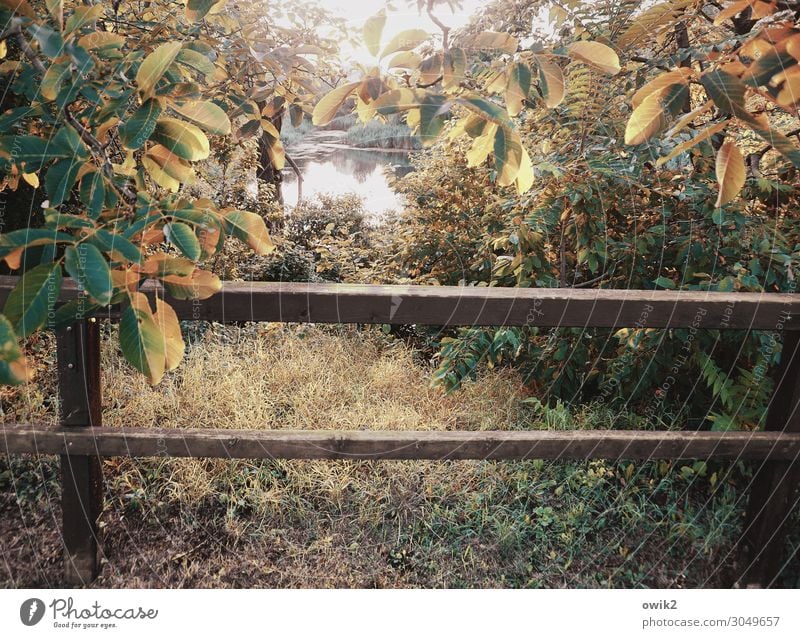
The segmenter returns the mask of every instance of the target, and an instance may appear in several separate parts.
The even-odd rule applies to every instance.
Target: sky
[[[415,6],[407,7],[405,2],[401,0],[394,3],[398,11],[387,12],[387,19],[382,38],[382,44],[388,43],[391,37],[402,31],[414,28],[422,28],[434,34],[440,31],[425,13],[419,14]],[[346,18],[349,28],[359,33],[367,19],[386,5],[382,0],[317,0],[320,5],[333,11]],[[446,25],[454,29],[464,26],[478,9],[487,4],[486,0],[462,0],[463,9],[454,14],[446,5],[437,8],[436,15]],[[364,48],[353,49],[343,42],[342,53],[347,57],[362,61],[373,58]]]

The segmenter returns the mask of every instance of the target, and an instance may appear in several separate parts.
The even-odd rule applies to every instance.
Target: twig
[[[285,154],[286,161],[296,174],[297,178],[298,190],[298,194],[297,203],[299,204],[302,200],[302,195],[303,177],[301,171],[299,167],[293,159],[287,154]]]

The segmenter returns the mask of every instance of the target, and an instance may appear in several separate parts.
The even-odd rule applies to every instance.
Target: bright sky
[[[387,43],[393,36],[402,31],[413,28],[422,28],[434,34],[440,31],[424,11],[420,16],[415,5],[409,8],[402,0],[394,3],[398,11],[387,11],[387,19],[382,38],[382,44]],[[360,33],[365,21],[386,5],[383,1],[355,0],[317,0],[320,5],[334,11],[345,18],[353,31]],[[437,17],[446,25],[454,29],[464,26],[478,9],[488,3],[484,0],[463,0],[463,9],[455,14],[445,5],[436,10]],[[371,55],[363,48],[353,50],[344,42],[342,48],[344,55],[360,61],[371,60]]]

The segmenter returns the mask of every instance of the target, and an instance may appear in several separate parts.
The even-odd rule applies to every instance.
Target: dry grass
[[[450,395],[429,387],[428,371],[415,360],[414,353],[400,342],[386,343],[354,329],[289,328],[268,325],[237,330],[219,328],[191,348],[181,367],[153,389],[141,376],[132,375],[128,366],[108,348],[104,360],[105,425],[118,426],[135,423],[142,426],[289,429],[505,429],[519,427],[523,412],[519,400],[527,395],[518,376],[511,372],[483,376],[479,383],[468,383],[461,392]]]
[[[102,520],[104,565],[97,587],[163,586],[382,587],[487,586],[716,586],[729,584],[730,546],[737,533],[743,503],[735,486],[742,478],[733,470],[720,467],[715,489],[705,473],[687,474],[677,466],[650,463],[627,468],[614,463],[474,462],[392,462],[261,461],[206,459],[111,459],[104,462],[107,498]],[[107,426],[274,428],[472,429],[535,427],[533,409],[520,401],[528,395],[515,372],[489,372],[450,396],[429,387],[429,368],[416,352],[375,330],[249,325],[242,328],[213,327],[192,345],[182,366],[153,389],[120,358],[107,338],[103,352],[104,418]],[[7,539],[0,563],[0,581],[9,586],[53,586],[59,584],[58,483],[54,459],[0,459],[0,535]],[[3,421],[54,420],[52,344],[41,336],[38,384],[2,395]],[[610,419],[608,414],[560,407],[536,411],[546,427],[604,427]]]

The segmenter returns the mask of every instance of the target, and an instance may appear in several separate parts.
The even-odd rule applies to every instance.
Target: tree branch
[[[302,195],[303,177],[301,171],[299,167],[296,163],[288,154],[284,153],[286,161],[296,174],[297,178],[298,190],[298,194],[297,203],[299,204],[302,200]]]

